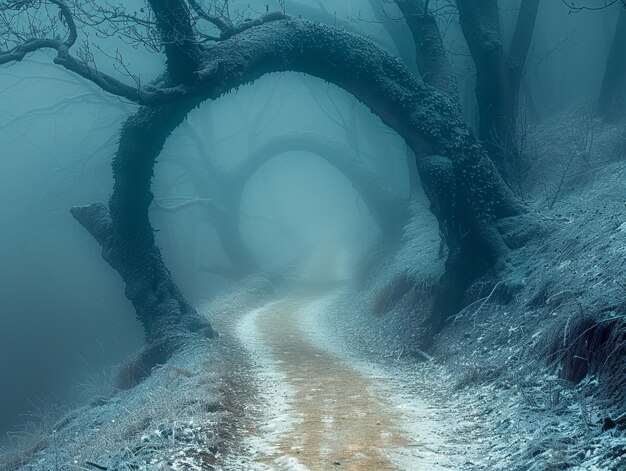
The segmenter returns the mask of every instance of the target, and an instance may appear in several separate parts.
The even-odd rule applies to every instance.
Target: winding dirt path
[[[302,315],[313,300],[298,298],[273,303],[256,313],[253,327],[281,378],[281,382],[289,392],[283,406],[283,413],[292,417],[292,424],[263,437],[269,446],[255,460],[266,465],[273,470],[375,470],[380,471],[401,469],[392,460],[395,451],[412,445],[400,427],[397,410],[375,392],[371,380],[350,367],[331,353],[317,346],[309,334],[302,327]]]

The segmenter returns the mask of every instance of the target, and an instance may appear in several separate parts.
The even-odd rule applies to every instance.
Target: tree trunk
[[[240,215],[240,191],[230,176],[221,169],[211,163],[209,155],[202,155],[201,160],[185,157],[175,162],[188,173],[198,195],[202,198],[198,202],[206,221],[214,225],[222,249],[231,264],[229,270],[222,267],[217,270],[202,270],[209,272],[214,271],[222,276],[228,274],[227,278],[239,279],[258,270],[258,264],[243,240],[239,229]]]
[[[519,12],[508,55],[508,60],[511,79],[511,85],[515,94],[514,99],[516,108],[520,91],[521,83],[535,28],[536,20],[539,8],[540,0],[521,0]]]
[[[185,298],[173,281],[154,239],[154,232],[148,217],[148,209],[152,200],[151,183],[155,160],[159,155],[168,136],[182,121],[194,105],[188,101],[155,108],[142,108],[124,124],[117,153],[113,162],[114,190],[109,203],[109,209],[98,203],[83,207],[72,208],[72,214],[94,237],[103,248],[103,258],[120,274],[126,285],[126,296],[133,304],[146,336],[147,346],[128,369],[130,387],[147,374],[153,366],[163,363],[178,348],[193,338],[210,338],[216,335],[210,325]]]
[[[428,10],[427,6],[423,0],[395,0],[413,37],[416,53],[416,64],[424,82],[432,86],[438,90],[449,95],[452,100],[458,101],[458,92],[456,78],[451,68],[436,19]]]
[[[167,59],[167,69],[169,77],[176,83],[192,84],[194,75],[201,63],[201,51],[196,40],[195,33],[190,20],[189,9],[183,0],[149,0],[149,4],[155,15],[156,25],[160,35]]]
[[[241,235],[240,226],[240,204],[234,204],[223,211],[221,215],[214,219],[214,225],[221,244],[222,248],[231,264],[232,279],[240,279],[258,270],[258,264],[245,244]]]
[[[539,4],[539,0],[522,0],[509,56],[505,51],[501,36],[498,5],[496,0],[457,0],[460,24],[475,65],[477,74],[476,93],[479,110],[479,136],[491,158],[507,182],[512,185],[515,181],[520,162],[520,153],[517,132],[517,116],[521,79],[530,46]]]
[[[226,267],[211,265],[201,267],[201,271],[212,272],[233,279],[239,279],[258,270],[258,264],[244,243],[239,228],[240,217],[239,210],[239,203],[227,203],[217,200],[221,195],[214,191],[202,191],[206,186],[196,185],[204,197],[190,198],[171,206],[165,204],[161,201],[157,201],[153,207],[155,211],[174,213],[192,207],[197,207],[201,209],[205,220],[213,225],[223,251],[232,266]],[[201,179],[203,174],[199,173],[193,176],[194,182],[198,175]],[[216,269],[210,269],[206,267],[213,267]]]
[[[626,7],[623,7],[620,13],[607,60],[601,91],[598,102],[598,113],[602,116],[609,120],[613,120],[626,110]]]

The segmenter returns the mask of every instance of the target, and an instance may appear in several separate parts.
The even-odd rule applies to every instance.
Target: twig
[[[87,466],[90,466],[100,470],[104,470],[104,471],[108,470],[108,467],[102,466],[92,462],[88,461],[86,463]]]
[[[425,352],[417,348],[415,348],[415,350],[418,354],[424,358],[429,362],[434,361],[434,357],[431,356]]]

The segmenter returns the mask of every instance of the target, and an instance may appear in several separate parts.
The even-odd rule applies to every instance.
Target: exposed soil
[[[397,448],[409,445],[409,440],[398,425],[398,417],[393,408],[371,390],[371,379],[364,377],[327,351],[321,349],[313,344],[299,321],[300,314],[310,300],[288,300],[275,303],[263,310],[256,323],[261,338],[269,346],[271,357],[285,375],[285,381],[294,391],[289,406],[298,423],[296,429],[277,438],[277,452],[261,458],[265,462],[285,461],[285,457],[293,457],[307,468],[319,470],[338,468],[350,470],[377,469],[382,471],[397,469],[389,456]]]
[[[255,425],[248,427],[249,434],[244,438],[240,456],[231,456],[235,463],[226,464],[225,470],[241,466],[248,470],[304,471],[309,470],[441,470],[458,469],[457,443],[463,442],[462,437],[452,435],[440,425],[449,420],[448,414],[409,391],[406,378],[335,348],[331,334],[320,324],[326,308],[336,297],[331,291],[314,295],[291,295],[246,314],[239,324],[238,335],[257,363],[255,376],[259,385],[259,393],[249,415]],[[462,446],[467,451],[467,441]]]

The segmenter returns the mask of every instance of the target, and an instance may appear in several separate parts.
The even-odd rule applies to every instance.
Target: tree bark
[[[620,13],[607,60],[602,86],[598,102],[598,113],[602,116],[609,120],[613,120],[626,110],[626,7],[622,8]]]

